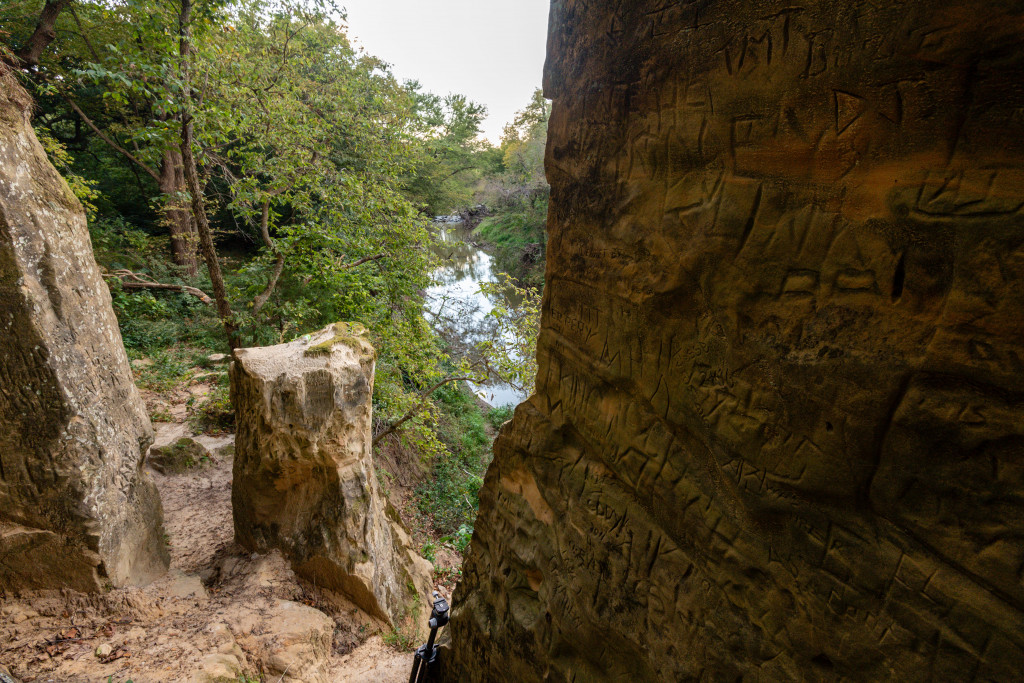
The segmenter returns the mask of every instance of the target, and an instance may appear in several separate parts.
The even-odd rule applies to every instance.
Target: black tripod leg
[[[414,662],[410,676],[409,683],[417,683],[419,676],[422,662],[418,651],[414,656]]]
[[[432,652],[426,652],[421,661],[419,676],[416,683],[426,683],[428,680],[428,671],[430,663],[432,659]]]

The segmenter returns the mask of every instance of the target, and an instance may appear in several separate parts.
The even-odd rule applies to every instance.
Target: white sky
[[[549,0],[339,0],[348,12],[349,35],[370,53],[390,63],[399,80],[416,79],[423,85],[423,89],[441,95],[457,92],[487,106],[488,116],[483,125],[483,135],[497,144],[505,124],[512,120],[514,113],[527,105],[534,90],[541,85],[546,46]]]

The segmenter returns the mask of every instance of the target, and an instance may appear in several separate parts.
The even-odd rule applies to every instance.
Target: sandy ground
[[[172,569],[166,577],[145,588],[116,589],[100,595],[87,595],[65,590],[0,596],[0,661],[22,682],[86,683],[123,682],[209,681],[226,661],[253,681],[309,681],[405,683],[413,657],[386,645],[380,636],[390,630],[340,597],[317,590],[296,578],[280,555],[252,556],[234,544],[231,511],[231,457],[221,450],[232,442],[230,437],[198,437],[215,455],[210,463],[169,477],[151,472],[161,494]],[[287,638],[278,632],[283,607],[318,608],[334,622],[333,643],[314,674],[306,674],[301,661],[282,674],[277,672],[290,655],[282,649]],[[168,443],[185,434],[183,423],[158,424],[158,442]]]

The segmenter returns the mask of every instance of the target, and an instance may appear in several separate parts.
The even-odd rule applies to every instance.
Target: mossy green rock
[[[339,343],[351,349],[361,356],[376,357],[375,350],[366,338],[368,332],[364,326],[359,323],[338,322],[326,328],[326,339],[322,334],[317,337],[315,342],[311,341],[304,351],[304,355],[312,357],[330,355]]]
[[[178,474],[210,462],[211,454],[207,448],[197,441],[189,437],[183,437],[176,442],[163,446],[151,448],[147,461],[152,468],[164,474]]]

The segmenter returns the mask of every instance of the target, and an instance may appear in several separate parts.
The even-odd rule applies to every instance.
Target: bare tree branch
[[[118,144],[110,137],[98,128],[94,123],[82,110],[74,100],[65,95],[65,99],[72,108],[91,129],[105,142],[112,148],[124,156],[139,167],[154,179],[158,184],[161,182],[160,175],[154,170],[140,160],[130,152]]]
[[[426,403],[433,392],[445,384],[452,382],[463,381],[472,381],[477,378],[469,377],[448,377],[438,382],[420,393],[418,402],[404,414],[402,418],[392,423],[381,432],[373,438],[372,445],[376,446],[380,440],[392,433],[396,432],[405,423],[410,420],[418,414]]]
[[[91,54],[97,63],[101,62],[102,60],[89,39],[80,19],[75,11],[74,6],[70,6],[69,10],[77,25],[79,30],[79,35],[83,40]]]
[[[349,269],[363,264],[369,262],[378,260],[384,258],[387,254],[382,253],[371,256],[364,257],[353,262],[341,266],[342,269]]]
[[[266,304],[276,287],[285,265],[285,255],[279,251],[269,233],[269,218],[270,198],[266,197],[263,202],[260,226],[261,236],[265,245],[276,254],[275,268],[265,289],[254,299],[252,312],[255,316]]]

